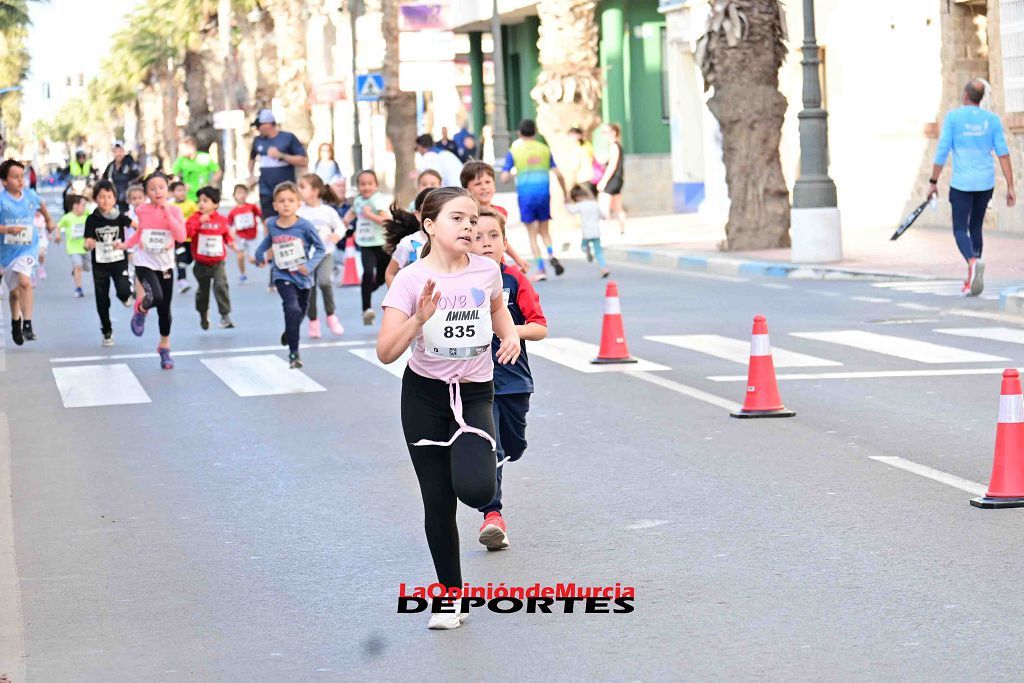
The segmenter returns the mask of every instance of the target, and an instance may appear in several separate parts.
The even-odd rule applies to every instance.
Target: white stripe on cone
[[[771,356],[769,337],[767,334],[756,334],[752,336],[751,351],[751,356]]]
[[[618,297],[607,297],[606,300],[605,315],[621,315],[621,311],[620,302]]]
[[[1019,394],[1015,395],[1001,395],[999,409],[998,423],[1008,424],[1009,423],[1024,423],[1024,398]]]

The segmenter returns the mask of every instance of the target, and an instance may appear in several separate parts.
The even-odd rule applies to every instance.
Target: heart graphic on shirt
[[[486,298],[486,296],[484,292],[476,288],[472,288],[471,293],[475,306],[478,307],[482,306]]]

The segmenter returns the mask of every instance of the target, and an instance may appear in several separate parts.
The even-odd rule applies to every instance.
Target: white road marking
[[[962,291],[963,281],[955,280],[928,280],[926,281],[894,282],[874,283],[873,287],[887,289],[891,291],[901,291],[910,293],[925,294],[947,297],[963,297]],[[990,300],[995,300],[999,298],[998,292],[994,290],[983,294],[978,298]]]
[[[849,299],[863,302],[874,303],[891,303],[892,299],[880,297],[856,296],[851,296]]]
[[[0,602],[0,671],[7,675],[11,681],[22,681],[26,679],[25,645],[23,635],[23,622],[22,599],[15,555],[10,459],[10,444],[9,425],[5,414],[0,413],[0,595],[5,596]]]
[[[749,340],[740,340],[712,334],[701,334],[697,335],[664,335],[644,336],[646,340],[662,343],[706,354],[745,365],[749,363],[751,344]],[[820,367],[841,366],[841,363],[787,350],[772,346],[772,356],[775,367]]]
[[[809,290],[810,293],[828,297],[838,297],[842,295],[840,293],[826,290],[825,290]]]
[[[128,366],[124,364],[90,365],[51,368],[64,406],[70,408],[151,403],[150,398]]]
[[[1006,342],[1016,344],[1024,344],[1024,330],[1020,329],[1014,329],[1003,327],[985,327],[981,328],[950,328],[936,329],[933,331],[943,334],[965,337],[983,339]]]
[[[761,283],[760,286],[766,288],[780,290],[784,290],[791,289],[793,286],[785,284],[769,283]]]
[[[775,375],[777,380],[809,380],[898,378],[960,376],[1001,374],[1005,368],[941,369],[927,370],[891,371],[837,372],[813,373],[783,373]],[[747,382],[747,375],[720,375],[707,377],[708,380],[716,382]]]
[[[942,310],[940,307],[924,305],[911,302],[901,302],[894,305],[911,310],[933,312]]]
[[[900,337],[885,335],[859,330],[843,330],[827,332],[806,332],[790,333],[796,337],[838,344],[873,352],[929,364],[1007,361],[1006,358]]]
[[[209,359],[200,361],[240,397],[275,395],[326,391],[326,389],[299,370],[290,369],[286,361],[281,357],[272,355],[259,355]]]
[[[730,412],[740,411],[742,405],[703,391],[674,381],[658,375],[647,373],[636,373],[631,375],[636,378],[662,387],[697,400],[722,408]]]
[[[613,372],[636,373],[655,371],[666,371],[672,369],[666,366],[640,359],[635,363],[611,364],[592,364],[591,360],[598,356],[599,346],[570,338],[549,338],[539,342],[531,342],[528,346],[528,352],[531,357],[539,357],[565,366],[583,373],[602,373]]]
[[[982,484],[961,478],[955,475],[895,456],[868,456],[873,460],[919,475],[975,495],[984,496],[987,492],[987,487]]]
[[[397,360],[390,364],[385,365],[378,359],[375,348],[367,348],[365,349],[350,349],[349,352],[401,379],[406,369],[411,354],[408,350],[401,355]]]
[[[173,351],[173,357],[236,353],[244,353],[274,351],[281,351],[284,347],[277,345],[259,346],[231,348]],[[133,353],[127,354],[99,355],[75,357],[59,357],[50,359],[50,363],[87,362],[92,362],[112,360],[124,360],[146,358],[153,358],[155,353]],[[372,340],[358,341],[319,342],[306,343],[304,341],[300,350],[305,351],[310,349],[361,346],[376,343]]]
[[[641,519],[624,527],[628,530],[641,530],[660,526],[668,523],[668,520]]]

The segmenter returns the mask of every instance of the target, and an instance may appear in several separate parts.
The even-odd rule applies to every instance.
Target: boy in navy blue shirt
[[[516,267],[505,267],[504,260],[506,245],[504,216],[490,209],[481,210],[472,252],[477,255],[492,258],[501,268],[504,299],[522,341],[521,354],[515,364],[505,365],[494,363],[494,419],[496,430],[496,452],[499,463],[496,475],[497,487],[493,500],[479,510],[485,515],[478,540],[490,550],[500,550],[509,547],[506,525],[501,514],[502,504],[501,499],[502,461],[511,462],[518,460],[526,449],[526,416],[534,386],[524,341],[538,341],[547,337],[547,323],[539,302],[539,297],[530,283]],[[501,341],[495,336],[492,340],[492,354],[496,353]]]

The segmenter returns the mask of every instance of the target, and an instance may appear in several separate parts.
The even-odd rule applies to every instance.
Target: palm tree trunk
[[[307,33],[308,1],[294,0],[268,0],[265,5],[274,22],[274,38],[277,54],[277,88],[273,95],[283,104],[285,115],[284,127],[296,135],[306,144],[312,139],[313,131],[308,94],[307,55]]]
[[[416,133],[416,101],[414,93],[402,92],[398,87],[399,52],[397,36],[398,32],[398,0],[384,0],[382,30],[384,36],[394,36],[396,39],[387,40],[383,71],[385,85],[384,102],[387,109],[386,134],[391,143],[395,158],[395,183],[394,194],[400,206],[404,206],[414,198],[415,191],[414,176],[415,172],[414,153]]]
[[[778,88],[778,74],[785,52],[780,37],[783,31],[778,0],[750,0],[742,4],[746,30],[742,37],[726,38],[728,28],[709,31],[706,57],[701,61],[706,84],[715,88],[708,106],[720,125],[722,136],[722,150],[731,205],[726,231],[726,249],[733,250],[789,247],[790,206],[788,189],[781,168],[779,148],[787,101]]]
[[[208,96],[206,67],[202,56],[197,50],[186,50],[184,57],[185,87],[189,113],[189,118],[186,128],[187,133],[195,137],[199,150],[208,150],[211,144],[216,141],[216,131],[213,127],[212,114]]]
[[[592,0],[547,0],[536,5],[540,21],[538,47],[541,72],[531,94],[537,105],[537,124],[552,149],[555,158],[566,158],[573,153],[574,141],[566,135],[571,127],[580,127],[587,138],[600,123],[602,81],[598,64],[598,26],[596,20],[596,2]]]

